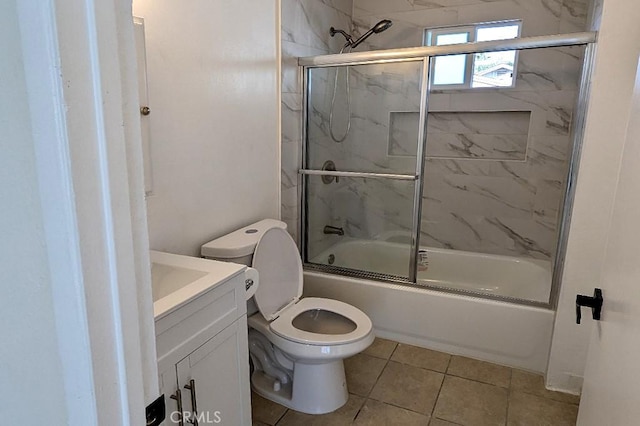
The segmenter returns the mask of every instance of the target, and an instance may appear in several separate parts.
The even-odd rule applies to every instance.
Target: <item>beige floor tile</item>
[[[396,348],[398,344],[397,342],[380,338],[375,338],[374,342],[363,352],[364,354],[384,359],[388,359]]]
[[[408,365],[390,361],[385,368],[382,374],[371,393],[370,398],[421,413],[426,414],[431,412],[438,394],[444,375],[436,372]]]
[[[575,425],[580,397],[546,390],[542,376],[463,357],[451,355],[377,338],[365,352],[345,360],[345,369],[350,396],[346,406],[326,415],[308,415],[289,410],[252,392],[252,408],[253,426],[299,426],[384,425],[476,426],[493,425],[526,426],[556,426]],[[428,418],[433,410],[433,418]],[[370,399],[364,398],[370,393]]]
[[[392,356],[391,360],[414,366],[428,369],[444,373],[446,370],[451,356],[448,354],[427,349],[409,345],[399,344]]]
[[[277,426],[344,426],[351,425],[366,399],[356,395],[350,395],[347,403],[339,409],[331,413],[323,415],[311,415],[300,413],[289,409]]]
[[[508,398],[508,393],[507,389],[452,376],[446,376],[432,416],[438,418],[468,426],[504,425],[506,421]]]
[[[452,356],[449,366],[447,370],[447,374],[474,380],[490,384],[507,388],[509,387],[511,378],[511,368],[460,356]]]
[[[366,397],[371,391],[387,362],[386,360],[363,354],[358,354],[349,358],[344,361],[348,389],[350,393]]]
[[[429,423],[429,417],[425,415],[394,406],[381,402],[375,400],[369,399],[360,411],[353,425],[360,426],[394,426],[398,425],[407,426],[427,426]]]
[[[575,404],[579,404],[580,400],[579,396],[547,390],[544,385],[544,380],[543,376],[514,369],[512,375],[511,390],[516,391],[520,391],[551,399],[557,401]]]
[[[429,422],[429,426],[458,426],[458,424],[454,423],[439,419],[432,418],[430,424]]]
[[[283,416],[287,409],[287,408],[269,400],[264,398],[253,391],[251,394],[252,420],[257,424],[261,423],[269,425],[275,425],[279,419]]]
[[[555,401],[550,399],[512,390],[509,401],[508,421],[507,425],[512,426],[572,426],[576,424],[578,410],[578,406],[573,404]]]

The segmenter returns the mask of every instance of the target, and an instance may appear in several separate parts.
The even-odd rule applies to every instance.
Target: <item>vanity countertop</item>
[[[220,284],[241,273],[245,270],[246,266],[232,263],[160,252],[150,250],[152,279],[152,288],[154,307],[154,317],[156,321]]]

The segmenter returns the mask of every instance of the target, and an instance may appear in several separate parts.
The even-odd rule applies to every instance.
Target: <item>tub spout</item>
[[[325,234],[331,234],[343,236],[344,232],[343,228],[326,225],[323,230],[324,235]]]

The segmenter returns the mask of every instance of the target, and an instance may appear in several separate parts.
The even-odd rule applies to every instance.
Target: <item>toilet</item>
[[[254,391],[264,397],[294,410],[310,414],[322,414],[334,411],[345,404],[348,397],[343,360],[364,350],[373,342],[374,337],[371,320],[365,313],[353,306],[336,300],[321,298],[301,298],[303,290],[303,268],[297,246],[286,230],[286,224],[272,219],[266,219],[202,245],[202,255],[208,258],[245,264],[257,270],[259,275],[256,293],[248,302],[249,350],[253,368],[251,383]]]

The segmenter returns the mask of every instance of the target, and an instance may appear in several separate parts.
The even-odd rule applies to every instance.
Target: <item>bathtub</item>
[[[425,285],[456,290],[478,292],[502,297],[520,299],[542,303],[548,303],[552,279],[550,262],[541,260],[508,256],[485,254],[437,248],[423,247],[427,254],[427,267],[422,271],[418,271],[418,283]],[[407,244],[383,241],[357,240],[345,240],[331,247],[312,259],[312,263],[327,264],[329,258],[333,255],[333,266],[407,277],[409,268],[410,248]]]
[[[305,270],[304,296],[333,298],[352,304],[367,313],[372,319],[377,336],[432,349],[466,356],[541,373],[545,373],[552,335],[554,310],[443,292],[423,287],[388,283]],[[432,248],[427,248],[428,268],[417,275],[419,283],[434,286],[442,286],[450,289],[478,291],[496,295],[544,302],[548,299],[551,274],[549,264],[543,261]],[[378,241],[346,240],[333,246],[314,257],[312,262],[326,264],[330,255],[334,256],[333,266],[354,268],[392,275],[406,276],[408,268],[409,250],[406,244]]]

